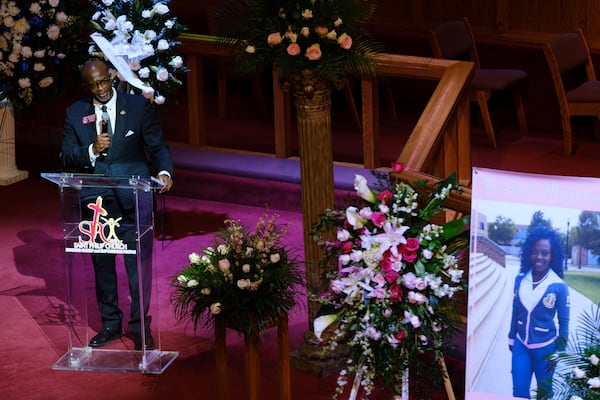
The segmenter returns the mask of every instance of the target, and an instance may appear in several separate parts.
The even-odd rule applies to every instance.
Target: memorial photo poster
[[[596,294],[599,290],[590,290],[589,283],[596,279],[600,282],[600,180],[595,178],[542,175],[495,170],[474,167],[473,171],[468,305],[466,381],[466,398],[472,400],[529,398],[524,396],[513,396],[513,378],[511,368],[513,353],[509,347],[509,333],[513,311],[515,279],[521,268],[521,247],[533,227],[543,226],[555,233],[565,256],[562,272],[569,294],[569,313],[568,324],[563,320],[571,338],[583,312],[594,312],[599,300]],[[530,383],[530,398],[535,398],[537,385],[534,373]],[[537,304],[550,305],[541,293]],[[560,379],[562,371],[557,368],[551,379]],[[529,281],[530,292],[535,293],[536,282]],[[559,329],[558,319],[555,315],[553,324]],[[580,285],[582,280],[587,281],[588,287]]]

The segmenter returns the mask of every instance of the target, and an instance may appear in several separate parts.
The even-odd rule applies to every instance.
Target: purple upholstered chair
[[[496,140],[488,107],[488,101],[494,91],[512,91],[517,113],[520,128],[522,133],[527,133],[527,126],[521,93],[521,89],[528,77],[526,72],[518,69],[493,69],[481,68],[473,33],[467,18],[459,20],[448,21],[439,25],[430,32],[430,39],[433,55],[438,58],[467,61],[473,61],[475,65],[474,76],[469,88],[471,101],[477,102],[480,110],[485,131],[491,146],[496,147]]]
[[[583,32],[580,28],[578,32],[559,34],[544,46],[544,50],[557,96],[560,110],[563,135],[564,151],[566,155],[571,155],[573,150],[573,139],[571,123],[571,116],[595,116],[595,135],[597,140],[600,136],[599,124],[600,116],[600,81],[596,80],[596,75],[590,54],[589,45]]]

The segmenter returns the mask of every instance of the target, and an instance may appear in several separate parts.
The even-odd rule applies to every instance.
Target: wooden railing
[[[470,188],[471,176],[470,121],[469,102],[466,91],[474,70],[474,63],[388,54],[383,54],[377,57],[381,74],[385,76],[407,77],[418,79],[433,79],[439,82],[397,160],[405,165],[405,169],[400,175],[400,179],[411,181],[416,180],[427,180],[431,183],[439,182],[439,177],[445,177],[456,172],[458,182],[464,186],[463,192],[454,194],[447,202],[447,207],[464,214],[470,214],[471,196]],[[362,102],[364,163],[366,168],[376,168],[381,166],[379,160],[379,108],[377,104],[378,80],[372,79],[362,81]]]
[[[469,100],[465,93],[473,73],[474,63],[381,53],[377,58],[381,75],[386,76],[434,80],[439,82],[403,149],[399,149],[400,153],[397,161],[404,163],[405,171],[401,174],[400,179],[427,179],[433,182],[452,173],[456,173],[459,182],[466,187],[466,191],[453,201],[455,209],[466,214],[470,212],[471,151],[470,146]],[[194,146],[206,146],[203,70],[203,57],[230,57],[227,50],[217,45],[214,37],[201,35],[181,35],[181,50],[191,71],[188,75],[187,85],[189,129],[189,143]],[[379,131],[378,79],[363,79],[361,83],[362,102],[363,152],[365,168],[374,169],[381,167],[379,155],[380,138]],[[292,155],[290,96],[280,88],[277,71],[273,71],[274,128],[275,157],[286,158]]]

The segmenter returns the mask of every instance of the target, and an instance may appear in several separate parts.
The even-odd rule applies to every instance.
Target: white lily
[[[354,188],[359,196],[365,200],[371,203],[375,203],[376,199],[374,194],[368,186],[366,178],[359,174],[355,174]]]
[[[319,341],[322,341],[322,335],[325,330],[340,317],[336,314],[331,314],[327,315],[320,316],[315,319],[313,323],[314,331],[315,335]]]

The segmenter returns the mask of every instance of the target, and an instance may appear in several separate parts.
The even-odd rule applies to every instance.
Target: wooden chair
[[[598,120],[600,120],[600,81],[596,80],[596,76],[590,53],[589,46],[583,31],[579,28],[578,32],[561,34],[555,37],[544,46],[544,52],[551,74],[559,105],[563,135],[564,151],[565,155],[571,155],[573,151],[573,138],[571,122],[571,116],[596,116],[595,127],[595,135],[597,140],[600,136]]]
[[[454,60],[471,61],[475,62],[475,69],[474,76],[470,85],[470,99],[478,104],[480,110],[485,131],[491,146],[496,147],[496,140],[487,103],[495,91],[512,91],[521,133],[527,133],[527,126],[521,93],[521,89],[528,77],[525,71],[514,69],[493,69],[481,68],[479,58],[473,33],[467,18],[459,20],[448,21],[439,25],[430,32],[430,40],[433,53],[436,58],[450,59]]]

